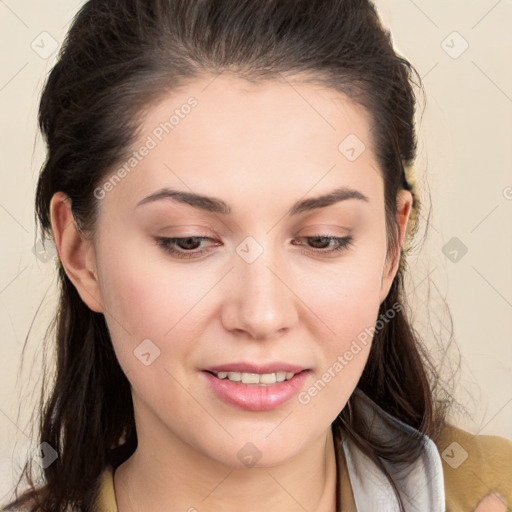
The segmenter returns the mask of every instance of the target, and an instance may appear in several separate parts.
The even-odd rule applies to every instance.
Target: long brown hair
[[[371,0],[89,0],[75,17],[42,93],[38,122],[47,146],[47,157],[41,170],[36,193],[36,218],[44,238],[51,237],[49,207],[52,196],[59,190],[71,197],[74,219],[85,236],[93,235],[98,211],[94,190],[130,153],[146,108],[189,80],[228,71],[253,82],[285,76],[297,76],[339,91],[367,109],[371,116],[374,148],[385,186],[386,226],[389,252],[397,248],[396,199],[401,188],[414,193],[413,213],[409,224],[407,245],[402,249],[399,270],[378,314],[394,309],[395,317],[375,333],[369,358],[357,387],[387,412],[434,439],[444,422],[446,404],[435,397],[438,375],[407,317],[403,281],[409,244],[416,232],[420,203],[410,170],[416,153],[414,84],[422,90],[421,79],[412,65],[394,50],[390,33],[382,25]],[[38,438],[58,450],[58,459],[42,470],[42,485],[34,485],[31,459],[26,464],[17,486],[25,476],[31,488],[8,506],[30,504],[33,511],[89,510],[92,498],[91,489],[108,463],[117,466],[133,453],[137,445],[130,386],[117,361],[103,315],[87,308],[61,266],[58,271],[60,298],[55,318],[56,376],[49,393],[42,395]],[[364,425],[352,396],[331,427],[337,436],[350,436],[363,452],[381,467],[397,490],[381,461],[413,461],[421,448],[418,438],[381,441]]]

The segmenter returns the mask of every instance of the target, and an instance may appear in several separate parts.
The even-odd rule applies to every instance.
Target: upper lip
[[[206,368],[203,370],[215,373],[222,372],[230,372],[251,373],[264,374],[275,373],[280,371],[298,373],[308,368],[283,362],[276,361],[263,364],[259,364],[250,362],[236,362],[218,365]]]

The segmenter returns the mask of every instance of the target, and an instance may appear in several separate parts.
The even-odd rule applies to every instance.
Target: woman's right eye
[[[201,241],[208,240],[212,240],[211,238],[203,236],[195,236],[193,237],[175,238],[159,237],[155,238],[156,243],[166,252],[179,258],[197,258],[209,251],[206,248],[198,251],[194,250]],[[176,249],[176,246],[185,246],[180,250]]]

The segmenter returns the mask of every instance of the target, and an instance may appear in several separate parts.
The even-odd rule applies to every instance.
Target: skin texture
[[[51,219],[59,258],[85,303],[94,311],[104,312],[118,360],[131,383],[139,445],[135,453],[115,472],[115,490],[119,511],[163,510],[236,511],[242,505],[246,512],[260,510],[329,512],[334,510],[336,469],[330,425],[345,405],[361,376],[370,348],[369,342],[307,405],[294,398],[275,410],[261,412],[247,411],[222,402],[207,386],[201,368],[236,361],[268,362],[281,360],[311,369],[302,390],[306,390],[348,349],[359,333],[376,324],[379,306],[388,293],[398,267],[399,250],[387,257],[383,182],[373,153],[368,112],[340,93],[311,84],[273,81],[255,85],[226,74],[196,81],[171,94],[148,110],[136,147],[140,147],[157,127],[192,96],[199,102],[100,202],[98,229],[91,241],[79,236],[65,195],[59,192],[51,200]],[[167,199],[136,207],[139,201],[164,186],[220,198],[231,206],[231,214],[210,213]],[[349,186],[368,196],[369,202],[352,199],[290,217],[287,212],[296,200],[320,196],[340,186]],[[175,248],[182,251],[207,250],[200,258],[180,259],[165,252],[153,239],[157,236],[177,237],[208,236],[211,240]],[[411,193],[402,190],[398,198],[397,218],[402,245],[412,202]],[[358,158],[350,162],[337,147],[349,134],[355,134],[367,147]],[[250,264],[235,251],[249,235],[261,245],[263,253]],[[133,353],[145,338],[159,348],[161,354],[147,367]],[[326,253],[337,244],[305,238],[319,236],[353,236],[353,243],[341,252]],[[246,467],[236,453],[250,441],[262,455],[254,467]]]
[[[490,495],[483,500],[475,510],[475,512],[506,512],[506,506],[504,500],[500,496],[494,495]]]

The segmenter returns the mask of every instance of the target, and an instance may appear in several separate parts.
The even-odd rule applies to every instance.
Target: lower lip
[[[281,406],[297,394],[307,378],[310,371],[306,370],[294,375],[291,379],[268,385],[243,384],[239,382],[235,382],[228,379],[220,379],[208,372],[204,371],[202,372],[205,376],[214,393],[221,399],[229,404],[246,410],[255,411],[265,411],[275,409]]]

